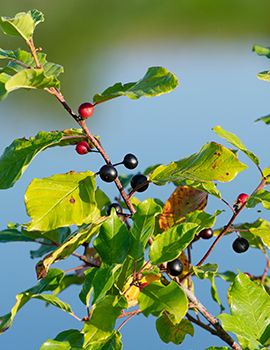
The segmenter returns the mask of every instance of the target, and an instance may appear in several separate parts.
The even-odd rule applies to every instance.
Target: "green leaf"
[[[6,148],[0,159],[0,189],[6,189],[12,187],[15,183],[22,175],[36,155],[42,151],[50,147],[73,144],[81,140],[82,135],[80,135],[80,131],[76,129],[67,129],[69,130],[47,132],[41,131],[35,136],[28,139],[24,138],[14,140],[11,145]]]
[[[131,238],[131,243],[130,254],[136,261],[144,257],[144,250],[149,238],[152,236],[155,230],[155,217],[161,212],[161,208],[155,200],[151,199],[147,199],[141,203],[136,207],[136,213],[132,216],[133,224],[130,230]]]
[[[150,259],[153,264],[158,264],[169,261],[174,260],[191,242],[193,240],[196,233],[199,232],[199,226],[194,223],[184,223],[173,227],[156,236],[150,248]]]
[[[54,340],[50,339],[49,339],[43,344],[39,350],[82,350],[82,346],[84,341],[83,336],[83,334],[79,331],[74,329],[70,329],[62,332],[58,334]]]
[[[211,181],[199,182],[192,180],[183,180],[179,181],[177,181],[173,183],[177,186],[183,186],[185,185],[202,191],[210,194],[218,198],[222,198],[222,196],[220,192],[216,187],[216,185],[212,182]]]
[[[43,68],[36,69],[33,68],[29,69],[25,69],[19,72],[13,76],[5,83],[5,88],[8,93],[21,88],[32,89],[43,89],[53,87],[59,88],[60,86],[59,80],[53,75],[47,76]]]
[[[221,126],[217,126],[213,128],[214,132],[219,136],[223,138],[228,142],[238,149],[242,151],[244,153],[257,165],[259,165],[260,162],[258,157],[253,153],[247,149],[241,140],[234,134],[223,129],[222,128]]]
[[[30,250],[30,255],[31,259],[39,258],[53,251],[57,248],[56,246],[42,245],[37,249],[35,250]]]
[[[110,336],[106,338],[99,341],[95,342],[85,349],[88,350],[121,350],[122,348],[121,335],[118,331],[114,331]]]
[[[270,250],[270,223],[267,221],[262,219],[258,219],[256,223],[257,225],[257,227],[251,227],[249,230],[252,234],[260,238],[265,246],[267,246]]]
[[[200,151],[188,157],[176,162],[173,162],[166,166],[162,165],[155,169],[148,180],[158,185],[163,185],[169,182],[176,182],[186,180],[191,180],[199,182],[214,181],[227,182],[233,180],[238,173],[244,170],[247,166],[239,161],[234,153],[230,150],[221,145],[214,142],[210,142],[202,147]]]
[[[94,242],[94,246],[99,254],[101,258],[103,263],[108,265],[115,264],[120,264],[124,261],[128,254],[130,243],[129,231],[126,226],[118,217],[113,210],[111,214],[107,219],[102,225],[98,236]]]
[[[36,68],[36,63],[31,53],[27,51],[20,49],[14,50],[4,50],[0,48],[0,59],[4,60],[8,60],[8,65],[1,70],[4,71],[12,76],[19,72],[23,70],[28,66],[28,68]],[[37,55],[39,62],[42,66],[44,70],[44,73],[47,77],[52,76],[58,77],[64,70],[62,66],[51,62],[47,62],[47,55],[42,52],[38,52]]]
[[[264,71],[262,72],[261,72],[257,74],[257,78],[264,81],[270,82],[270,71]]]
[[[57,297],[55,295],[45,294],[34,294],[30,297],[32,298],[41,300],[60,309],[65,312],[70,313],[68,314],[73,314],[73,312],[69,304],[66,303],[62,301]]]
[[[127,307],[127,303],[125,298],[121,296],[121,297],[111,295],[107,295],[98,302],[95,306],[92,316],[90,320],[90,324],[99,329],[105,332],[110,332],[114,330],[116,320],[120,315],[122,310]],[[106,317],[103,316],[106,315]]]
[[[225,347],[210,347],[206,349],[204,350],[231,350],[231,348]]]
[[[38,349],[41,350],[75,350],[74,348],[72,349],[72,348],[68,342],[60,342],[55,340],[49,339]],[[78,348],[77,348],[76,350],[81,350]]]
[[[259,118],[255,120],[255,122],[262,121],[267,125],[269,125],[270,123],[270,115],[266,115],[268,116],[264,116]]]
[[[218,265],[216,264],[206,264],[204,265],[199,267],[193,266],[193,270],[196,276],[201,279],[209,279],[209,280],[211,284],[211,295],[214,301],[221,307],[221,311],[225,309],[220,300],[217,288],[215,282],[215,277],[217,276],[218,270]]]
[[[117,331],[108,332],[100,330],[89,323],[88,324],[86,323],[83,329],[84,333],[84,344],[83,349],[86,350],[121,350],[122,348],[121,338],[121,334]]]
[[[8,93],[5,87],[6,82],[9,80],[10,76],[7,74],[3,72],[4,73],[0,73],[0,101],[4,99],[7,95]]]
[[[256,193],[249,197],[248,201],[247,202],[247,207],[251,208],[255,207],[258,203],[261,203],[265,209],[270,210],[270,192],[266,190],[263,189],[256,192]]]
[[[32,38],[36,25],[44,21],[44,17],[42,13],[37,10],[31,10],[26,13],[25,12],[21,12],[15,15],[15,17],[0,17],[0,26],[3,32],[8,35],[19,36],[23,37],[27,41]]]
[[[12,309],[10,313],[0,317],[0,333],[6,331],[12,324],[15,317],[17,313],[31,298],[35,294],[53,290],[57,287],[64,275],[63,271],[56,269],[52,269],[47,275],[47,277],[41,281],[35,286],[21,293],[16,296],[16,302]]]
[[[95,185],[94,173],[90,171],[86,172],[78,173],[72,171],[66,174],[58,174],[48,178],[38,179],[34,179],[28,187],[25,194],[25,202],[28,215],[33,219],[27,226],[27,230],[32,231],[36,230],[43,231],[48,231],[60,227],[75,225],[79,226],[85,223],[89,223],[95,221],[99,216],[99,211],[96,206],[95,195]]]
[[[110,290],[119,274],[119,268],[122,266],[120,265],[113,266],[103,265],[99,268],[92,268],[86,275],[85,281],[81,292],[79,296],[81,300],[84,304],[89,306],[89,298],[92,291],[93,291],[92,305],[96,303],[105,296],[108,290]]]
[[[252,49],[254,52],[261,56],[267,56],[265,57],[270,58],[270,48],[268,47],[264,47],[260,45],[254,45]]]
[[[65,275],[59,284],[57,288],[53,291],[53,295],[56,295],[68,288],[69,286],[74,285],[82,285],[82,284],[84,281],[84,276],[79,275],[75,274],[71,274],[69,275]]]
[[[102,220],[101,221],[81,229],[72,237],[67,241],[56,249],[56,250],[49,254],[41,261],[37,264],[36,269],[37,277],[38,279],[47,275],[47,272],[50,266],[55,262],[64,259],[68,257],[80,246],[85,242],[89,242],[92,237],[97,233],[100,227]]]
[[[147,286],[143,288],[139,295],[138,300],[142,313],[147,317],[151,314],[155,316],[159,316],[165,311],[169,312],[172,318],[173,324],[178,323],[182,320],[186,313],[188,309],[188,302],[185,294],[177,283],[172,280],[169,285],[165,286],[159,282],[153,282]]]
[[[168,315],[164,313],[163,315],[156,320],[156,328],[160,337],[160,338],[163,342],[167,343],[171,342],[177,345],[181,344],[184,340],[186,335],[188,334],[192,336],[194,335],[194,329],[192,325],[188,320],[184,319],[181,320],[180,323],[176,324],[173,323]]]
[[[16,229],[8,229],[0,231],[0,243],[15,242],[33,242],[34,239],[31,238],[25,235],[21,232]]]
[[[236,278],[229,291],[229,299],[231,311],[231,315],[225,314],[219,315],[219,317],[225,330],[236,334],[243,348],[256,349],[261,349],[264,344],[260,342],[260,339],[269,325],[270,321],[269,317],[270,313],[270,297],[262,286],[257,284],[249,279],[245,274],[240,273]]]
[[[202,229],[213,227],[216,221],[216,217],[222,213],[222,211],[218,210],[212,215],[200,210],[196,210],[196,211],[189,213],[186,215],[185,220],[187,222],[194,223],[199,225],[199,231],[204,230]]]
[[[166,69],[162,67],[150,67],[143,78],[137,82],[124,84],[118,83],[108,88],[100,94],[96,94],[92,100],[96,103],[101,103],[114,98],[121,96],[126,96],[132,99],[137,99],[143,96],[148,97],[158,96],[162,94],[167,93],[171,91],[177,87],[178,81],[175,75],[171,73]]]

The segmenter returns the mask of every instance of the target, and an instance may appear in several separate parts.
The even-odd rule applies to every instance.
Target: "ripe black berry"
[[[249,246],[249,242],[244,238],[240,237],[238,238],[234,241],[232,245],[233,249],[236,253],[242,253],[248,250]]]
[[[143,192],[148,188],[149,184],[147,181],[147,177],[146,176],[141,174],[136,174],[138,175],[133,176],[131,180],[130,184],[132,188],[132,189],[136,189],[137,192]],[[138,186],[142,185],[141,187]],[[137,188],[138,187],[138,190]]]
[[[115,180],[118,174],[117,171],[114,166],[106,164],[100,168],[99,174],[101,179],[106,182],[111,182]]]
[[[136,168],[138,164],[138,160],[135,155],[131,154],[126,154],[123,160],[123,164],[126,168],[131,169],[132,169]]]
[[[199,232],[198,236],[199,234],[199,238],[200,237],[204,239],[209,239],[213,237],[213,230],[210,228],[206,228]]]
[[[179,259],[176,259],[167,263],[167,270],[170,275],[175,276],[179,276],[183,271],[184,267],[182,263]]]
[[[123,211],[121,205],[117,203],[113,203],[109,205],[107,209],[107,215],[109,216],[111,212],[111,209],[114,208],[117,214],[121,214]]]

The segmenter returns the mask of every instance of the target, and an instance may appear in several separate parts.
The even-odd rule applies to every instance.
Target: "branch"
[[[36,49],[32,38],[31,38],[27,41],[26,42],[27,44],[30,49],[32,55],[34,59],[36,66],[36,68],[41,68],[41,66],[39,60],[37,56]]]
[[[237,211],[234,211],[234,212],[231,218],[228,223],[220,233],[217,237],[213,243],[207,251],[202,258],[196,265],[197,266],[201,266],[205,261],[211,253],[217,244],[228,231],[229,233],[229,228],[230,230],[231,226],[235,220],[238,216],[241,211],[246,207],[246,203],[243,203]],[[253,195],[265,186],[267,178],[263,177],[260,183],[252,193],[252,195]],[[185,276],[186,278],[189,274]]]
[[[218,336],[217,331],[213,329],[208,325],[204,323],[198,319],[195,319],[194,317],[187,313],[186,316],[187,319],[193,323],[197,325],[211,333],[213,335],[214,335]]]
[[[49,88],[51,89],[46,89],[46,91],[55,96],[65,109],[80,126],[83,130],[87,136],[87,137],[100,153],[104,160],[107,164],[112,164],[109,158],[101,144],[92,134],[88,128],[86,124],[85,120],[81,120],[80,116],[79,116],[75,113],[74,113],[68,104],[65,100],[64,97],[60,91],[54,88]],[[135,214],[135,209],[123,187],[118,177],[114,180],[114,181],[117,187],[131,214]]]
[[[241,346],[236,342],[234,340],[223,328],[219,322],[217,318],[216,318],[206,309],[204,305],[202,305],[191,291],[183,285],[184,284],[179,283],[182,289],[185,293],[187,297],[193,304],[198,311],[203,315],[205,319],[207,319],[210,324],[214,327],[216,331],[216,335],[229,345],[232,349],[237,350],[242,350]],[[176,278],[175,281],[177,282]]]

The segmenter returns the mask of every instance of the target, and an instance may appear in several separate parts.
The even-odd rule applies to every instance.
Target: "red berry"
[[[84,103],[79,106],[78,112],[80,116],[84,119],[86,119],[90,117],[94,112],[94,105],[88,102]]]
[[[77,153],[81,155],[86,154],[90,151],[90,147],[88,143],[89,142],[83,141],[79,142],[76,146],[76,148],[75,148]]]
[[[142,283],[139,285],[139,287],[140,291],[144,290],[142,289],[149,285],[150,284],[146,282]]]
[[[242,194],[239,194],[237,198],[237,202],[241,202],[239,203],[244,204],[246,203],[249,196],[247,195],[249,194],[244,193],[240,193]]]

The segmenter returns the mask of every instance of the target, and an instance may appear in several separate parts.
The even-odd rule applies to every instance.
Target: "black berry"
[[[111,209],[114,208],[117,214],[121,214],[123,211],[121,205],[117,203],[113,203],[109,205],[107,209],[107,215],[109,216],[111,212]]]
[[[179,259],[176,259],[172,261],[167,263],[167,270],[170,275],[175,276],[179,276],[183,271],[184,267],[182,263]]]
[[[141,174],[138,174],[132,177],[130,185],[131,185],[132,189],[136,189],[137,192],[143,192],[148,188],[149,184],[147,181],[147,177],[146,176]]]
[[[132,169],[136,168],[138,164],[138,160],[135,155],[131,154],[126,154],[123,160],[123,164],[126,168],[131,169]]]
[[[106,182],[111,182],[115,180],[118,174],[117,171],[114,166],[106,164],[100,168],[99,174],[101,179]]]
[[[249,242],[244,238],[240,237],[238,238],[234,241],[232,245],[233,249],[236,253],[242,253],[248,250],[249,246]]]
[[[198,234],[200,238],[207,239],[209,239],[213,237],[213,230],[210,228],[206,228],[199,232],[199,234]]]

